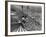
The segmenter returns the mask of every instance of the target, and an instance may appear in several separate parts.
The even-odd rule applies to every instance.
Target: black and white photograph
[[[44,4],[31,3],[27,3],[17,2],[8,2],[8,35],[13,35],[26,34],[33,34],[40,33],[44,33]]]
[[[42,18],[41,20],[42,15],[41,11],[42,12],[41,10],[41,6],[30,6],[18,5],[11,5],[11,14],[10,12],[11,16],[10,14],[11,18],[11,25],[10,23],[11,27],[11,32],[15,32],[19,31],[17,32],[29,31],[36,31],[36,30],[40,31],[41,30],[42,22],[41,24],[42,20]]]

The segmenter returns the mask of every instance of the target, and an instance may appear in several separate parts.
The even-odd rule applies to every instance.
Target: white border
[[[29,34],[40,33],[44,33],[44,5],[42,4],[36,4],[28,3],[24,3],[12,2],[8,2],[8,35],[12,35],[23,34]],[[10,32],[10,8],[11,4],[16,5],[26,5],[31,6],[29,5],[33,6],[31,5],[36,6],[42,6],[42,30],[40,31],[36,31],[24,32]]]

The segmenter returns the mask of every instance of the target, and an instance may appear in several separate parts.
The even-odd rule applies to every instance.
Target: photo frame
[[[5,1],[5,36],[12,36],[25,35],[34,35],[41,34],[45,34],[45,3],[35,2],[31,2],[17,1]]]

